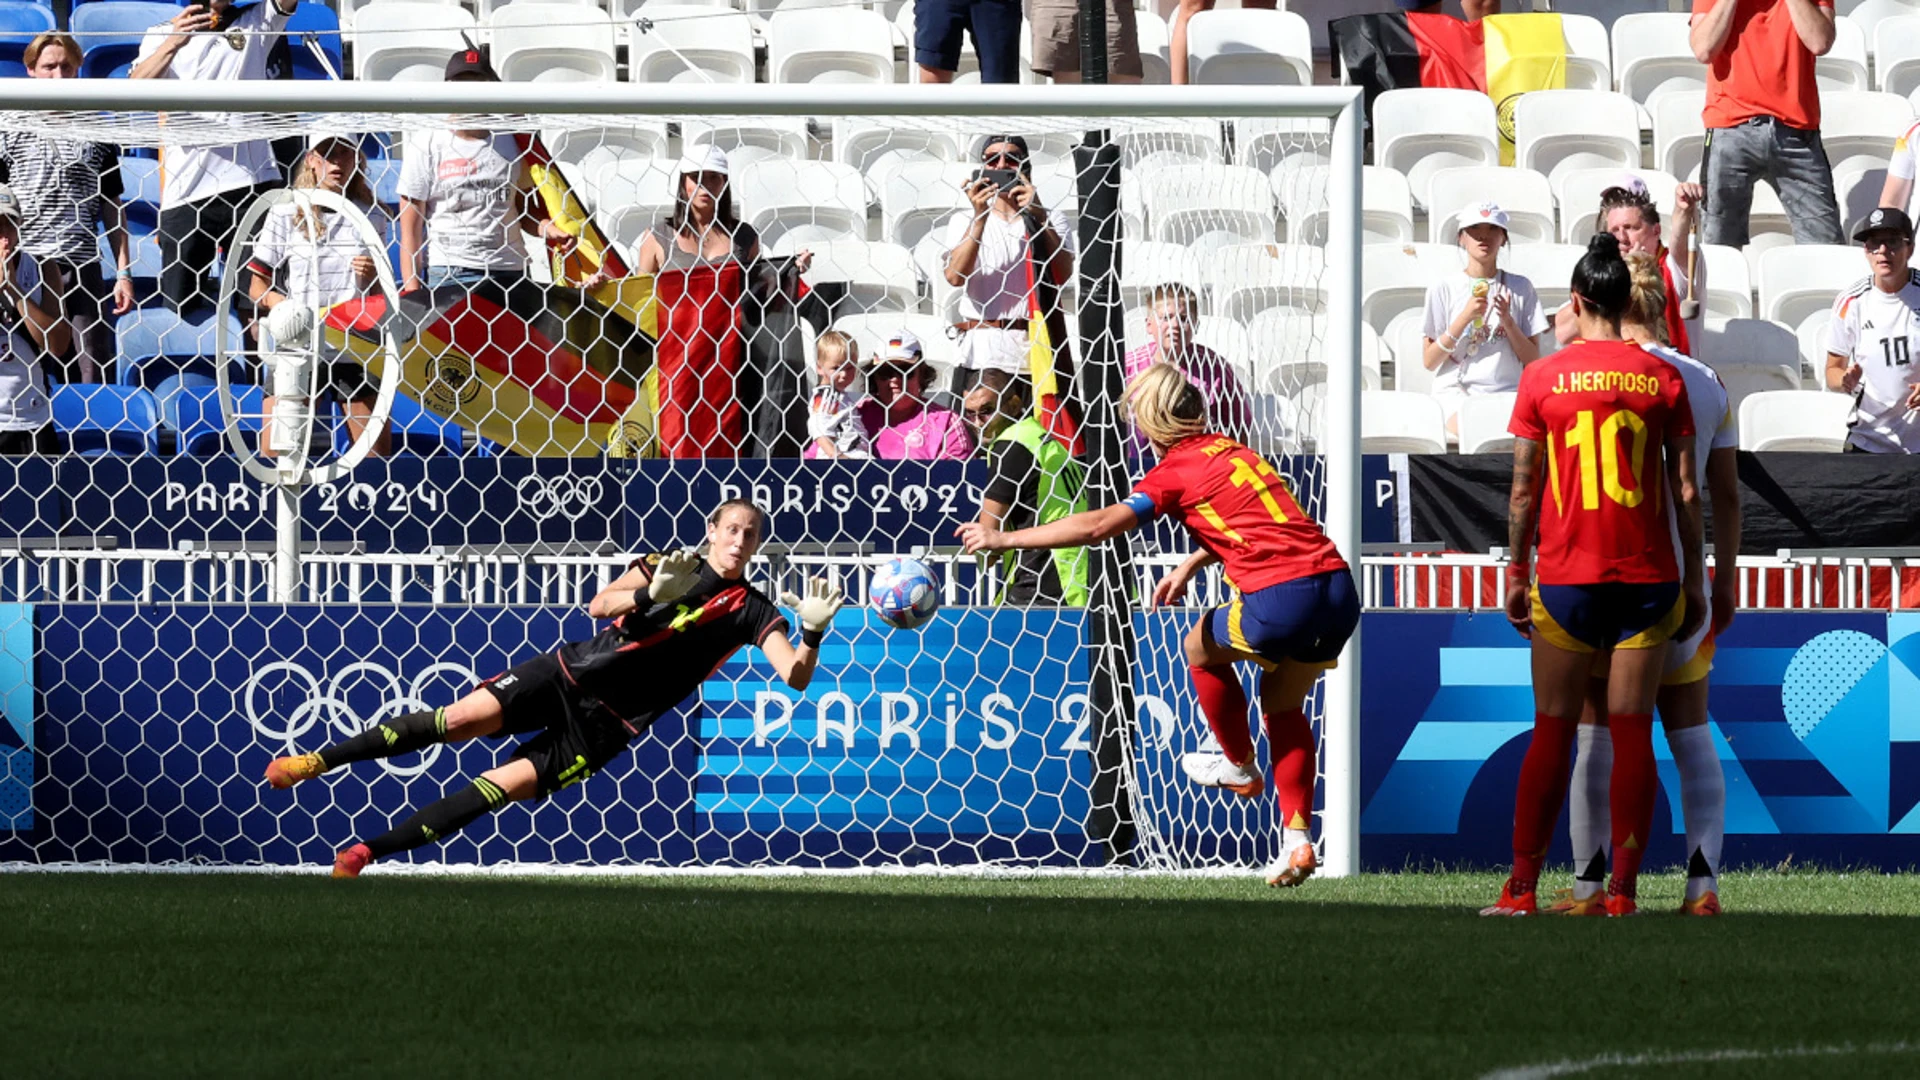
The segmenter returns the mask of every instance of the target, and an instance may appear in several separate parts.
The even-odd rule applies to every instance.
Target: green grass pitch
[[[354,883],[309,876],[0,874],[0,983],[7,992],[1,1054],[7,1075],[695,1075],[1483,1076],[1502,1069],[1573,1063],[1520,1075],[1920,1076],[1920,877],[1798,872],[1732,874],[1722,881],[1730,913],[1718,921],[1675,918],[1679,880],[1660,876],[1642,885],[1652,915],[1634,920],[1481,920],[1472,913],[1499,889],[1492,874],[1377,874],[1275,894],[1255,879],[851,877],[480,878],[371,875]],[[1643,1056],[1638,1063],[1581,1069],[1614,1054]]]

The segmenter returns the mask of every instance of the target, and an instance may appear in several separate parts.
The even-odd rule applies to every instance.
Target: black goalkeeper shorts
[[[627,748],[631,736],[619,719],[596,699],[574,686],[553,654],[531,658],[480,684],[498,700],[503,710],[502,726],[492,737],[499,738],[531,732],[540,732],[516,748],[513,758],[525,758],[535,765],[538,778],[537,795],[541,798],[586,779]]]

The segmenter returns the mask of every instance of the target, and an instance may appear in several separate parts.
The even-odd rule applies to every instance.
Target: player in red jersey
[[[1596,653],[1611,653],[1607,706],[1615,753],[1610,789],[1613,872],[1606,903],[1607,914],[1633,914],[1638,867],[1653,817],[1656,778],[1651,739],[1652,713],[1670,641],[1689,637],[1706,613],[1693,417],[1683,377],[1670,363],[1622,339],[1621,324],[1632,294],[1629,270],[1611,236],[1596,236],[1572,276],[1572,297],[1580,338],[1523,374],[1509,430],[1516,436],[1509,531],[1508,619],[1531,641],[1536,720],[1516,796],[1513,870],[1499,900],[1484,915],[1530,915],[1537,911],[1536,883],[1567,788],[1571,751]],[[1671,535],[1677,523],[1684,557],[1677,561]],[[1537,510],[1539,547],[1536,579],[1533,555]],[[1548,492],[1536,498],[1544,474]]]
[[[1205,397],[1177,368],[1158,362],[1133,379],[1126,398],[1136,424],[1160,459],[1123,503],[1008,533],[970,522],[957,530],[969,552],[1085,546],[1130,531],[1163,514],[1176,517],[1201,547],[1157,584],[1150,601],[1156,605],[1180,602],[1196,572],[1220,562],[1236,596],[1194,624],[1183,642],[1196,693],[1223,754],[1186,754],[1181,762],[1190,779],[1253,799],[1264,789],[1248,725],[1248,702],[1232,665],[1247,660],[1261,668],[1260,699],[1283,830],[1282,852],[1266,874],[1270,886],[1298,886],[1319,866],[1309,827],[1313,804],[1315,741],[1302,704],[1323,670],[1333,666],[1359,621],[1359,598],[1348,566],[1324,531],[1294,500],[1284,479],[1259,454],[1228,437],[1207,431]]]

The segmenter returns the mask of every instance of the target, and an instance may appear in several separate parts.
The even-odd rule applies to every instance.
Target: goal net
[[[771,595],[829,575],[851,595],[805,693],[786,688],[758,652],[743,650],[594,778],[411,854],[413,862],[694,866],[1258,866],[1278,854],[1273,805],[1187,785],[1178,757],[1212,745],[1187,679],[1181,636],[1231,588],[1210,573],[1179,608],[1147,611],[1146,597],[1192,542],[1164,525],[1083,555],[990,561],[961,554],[953,530],[989,507],[1011,524],[1120,497],[1153,463],[1118,401],[1127,376],[1155,358],[1180,364],[1207,394],[1212,422],[1267,457],[1358,566],[1358,130],[1348,90],[784,87],[256,84],[239,114],[230,91],[179,83],[0,87],[0,128],[16,156],[96,143],[123,191],[128,298],[113,295],[122,239],[103,228],[85,259],[50,257],[34,302],[76,328],[51,338],[29,319],[12,325],[16,357],[43,372],[59,452],[0,459],[0,860],[312,864],[463,785],[511,750],[489,739],[353,767],[283,793],[260,782],[268,759],[351,736],[381,719],[450,702],[485,677],[596,630],[585,603],[640,555],[701,543],[707,513],[725,498],[750,497],[768,512],[768,538],[750,576]],[[1355,868],[1354,653],[1309,702],[1322,738],[1322,835],[1331,872]],[[916,556],[936,571],[944,608],[918,631],[892,630],[861,603],[878,562]],[[206,155],[262,164],[260,182],[207,193],[182,175]]]

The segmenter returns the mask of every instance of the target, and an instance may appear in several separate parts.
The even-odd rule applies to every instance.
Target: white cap
[[[879,363],[906,362],[910,363],[922,361],[924,355],[922,346],[916,336],[903,329],[891,336],[878,358]]]
[[[1508,229],[1509,214],[1495,202],[1487,201],[1462,213],[1459,222],[1457,231],[1463,231],[1470,227],[1482,224],[1491,224],[1499,227],[1504,231]]]
[[[728,158],[724,151],[715,145],[694,146],[681,160],[678,170],[680,174],[712,172],[724,175],[729,175]]]
[[[1625,190],[1631,194],[1640,197],[1650,197],[1649,189],[1644,179],[1632,172],[1622,172],[1610,187],[1616,187]]]
[[[23,217],[18,197],[10,186],[5,184],[0,184],[0,217],[7,217],[12,219],[17,223],[21,221]]]

